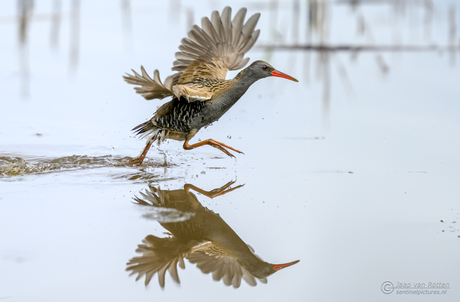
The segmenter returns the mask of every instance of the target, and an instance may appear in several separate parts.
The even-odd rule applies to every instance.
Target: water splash
[[[112,166],[125,166],[131,158],[129,157],[116,157],[109,155],[95,157],[83,155],[73,155],[69,156],[56,158],[42,158],[27,160],[21,157],[9,156],[0,156],[0,176],[17,176],[36,173],[41,173],[75,170],[89,169]]]

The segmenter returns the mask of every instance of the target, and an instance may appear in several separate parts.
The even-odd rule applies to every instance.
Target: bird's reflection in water
[[[238,288],[243,278],[251,287],[256,285],[256,279],[263,283],[267,282],[266,277],[283,268],[296,264],[299,260],[283,264],[273,264],[265,262],[255,255],[251,247],[246,244],[219,215],[208,209],[203,207],[191,190],[201,193],[211,198],[225,194],[242,186],[230,187],[235,182],[230,182],[220,188],[210,191],[206,191],[189,184],[184,184],[184,189],[178,190],[162,190],[151,187],[134,200],[137,204],[156,208],[155,217],[165,229],[169,230],[168,237],[160,238],[149,234],[138,247],[137,252],[143,255],[132,258],[127,264],[127,271],[131,271],[131,275],[138,273],[136,281],[145,276],[145,284],[148,285],[155,273],[157,273],[160,286],[164,288],[166,271],[168,271],[175,282],[180,283],[176,264],[185,269],[184,258],[195,264],[204,273],[212,273],[213,279],[217,281],[222,280],[226,285]]]

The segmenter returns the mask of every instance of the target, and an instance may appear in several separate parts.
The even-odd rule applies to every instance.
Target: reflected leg
[[[186,184],[185,183],[184,188],[188,193],[190,189],[191,189],[204,195],[210,198],[212,198],[223,195],[227,193],[237,189],[244,186],[244,183],[243,185],[239,185],[233,188],[228,189],[231,185],[235,183],[237,181],[231,181],[219,188],[214,189],[210,191],[206,191],[195,186],[191,184]]]

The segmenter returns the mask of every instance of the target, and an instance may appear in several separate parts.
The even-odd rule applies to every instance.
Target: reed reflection
[[[311,0],[302,1],[294,0],[281,6],[285,11],[291,5],[289,16],[283,19],[292,21],[291,26],[277,25],[277,16],[281,10],[276,0],[267,5],[257,2],[256,6],[263,6],[270,11],[271,39],[264,43],[259,43],[256,48],[264,49],[267,56],[271,56],[274,51],[284,50],[289,51],[302,51],[304,56],[302,64],[305,74],[301,82],[310,83],[314,77],[322,84],[322,96],[323,118],[327,125],[331,106],[332,91],[335,85],[332,79],[339,79],[348,98],[353,100],[356,95],[353,80],[349,75],[347,68],[346,60],[357,62],[360,54],[365,53],[374,57],[375,64],[382,78],[386,77],[391,72],[391,66],[384,54],[389,53],[425,52],[448,53],[450,57],[450,63],[454,67],[456,58],[460,50],[457,29],[458,18],[457,11],[458,4],[453,1],[445,3],[428,0],[343,0],[333,1]],[[346,19],[353,20],[354,26],[346,25],[339,27],[334,26],[333,20],[343,14],[339,9],[343,6],[349,7]],[[342,35],[352,32],[354,37],[344,42],[337,43],[337,33]],[[376,19],[370,8],[377,4],[387,8],[379,10],[380,17]],[[439,38],[447,28],[447,42]],[[392,43],[385,42],[386,33],[392,36]],[[293,54],[291,66],[300,65]],[[380,28],[384,22],[386,28],[384,36]],[[443,24],[442,29],[437,29],[437,24]],[[425,32],[421,37],[418,32]],[[433,35],[432,30],[438,31]]]
[[[18,3],[18,31],[19,53],[20,63],[21,85],[21,97],[29,97],[29,83],[30,79],[29,60],[29,50],[27,42],[29,34],[30,28],[30,20],[33,14],[34,2],[33,0],[19,0]]]
[[[136,250],[141,256],[132,258],[127,264],[127,271],[131,271],[131,275],[138,274],[136,281],[145,276],[145,285],[149,284],[153,276],[157,273],[160,286],[164,288],[166,271],[168,271],[175,282],[180,283],[177,268],[177,263],[183,270],[185,267],[184,258],[195,264],[205,274],[212,273],[213,279],[217,281],[223,280],[224,284],[236,288],[240,287],[242,278],[251,286],[255,286],[257,278],[262,284],[267,282],[267,277],[283,268],[296,264],[299,260],[283,264],[272,264],[264,261],[254,253],[253,249],[243,241],[219,215],[201,205],[197,198],[191,191],[195,191],[212,198],[228,193],[243,186],[230,187],[235,183],[231,181],[223,186],[210,191],[203,190],[190,184],[185,184],[183,189],[175,190],[163,190],[152,187],[144,193],[140,193],[140,197],[134,197],[135,203],[145,207],[152,207],[152,212],[143,216],[158,221],[169,232],[167,237],[160,238],[153,235],[148,235]]]
[[[390,52],[425,52],[448,53],[452,65],[456,64],[456,58],[460,50],[458,30],[458,3],[454,1],[412,0],[343,0],[333,1],[311,0],[293,0],[279,5],[278,1],[258,1],[246,3],[249,8],[269,14],[270,24],[262,30],[271,32],[267,41],[258,44],[257,48],[265,49],[269,60],[275,50],[301,50],[304,54],[303,61],[297,61],[296,55],[292,55],[292,67],[301,64],[305,73],[301,81],[309,84],[316,77],[323,86],[322,99],[326,118],[330,108],[331,90],[335,84],[334,80],[336,74],[349,98],[354,98],[353,79],[349,77],[346,60],[356,61],[361,53],[371,53],[382,76],[389,74],[392,67],[383,54]],[[80,58],[92,56],[81,56],[80,35],[88,25],[88,20],[82,12],[83,7],[80,0],[67,1],[57,0],[50,1],[48,11],[46,1],[24,0],[17,0],[17,12],[14,17],[0,16],[0,24],[14,22],[18,27],[19,64],[21,87],[21,96],[29,97],[29,74],[34,62],[29,62],[28,44],[36,22],[50,22],[50,45],[53,50],[58,49],[62,43],[69,41],[68,68],[73,74],[78,69]],[[128,0],[121,0],[117,2],[121,14],[120,27],[114,27],[113,35],[123,35],[124,43],[128,50],[134,50],[133,35],[136,31],[133,23],[137,16],[151,13],[152,4],[146,5]],[[186,19],[187,32],[194,22],[195,6],[191,6],[178,0],[168,2],[168,13],[172,23],[179,16]],[[343,14],[341,7],[348,7],[346,19],[353,21],[354,26],[334,27],[334,20]],[[344,34],[353,32],[352,38],[340,44],[336,43],[337,30]],[[378,18],[367,8],[382,5]],[[389,34],[393,41],[388,45],[383,39]],[[378,29],[383,24],[387,29],[383,34]],[[70,31],[63,31],[68,21]],[[110,11],[111,2],[107,2],[107,10]],[[87,11],[93,9],[91,5],[86,5]],[[280,24],[279,20],[290,20]],[[40,11],[34,8],[40,4]],[[41,36],[47,33],[35,32]],[[112,49],[113,45],[103,44]],[[59,35],[66,37],[59,40]]]

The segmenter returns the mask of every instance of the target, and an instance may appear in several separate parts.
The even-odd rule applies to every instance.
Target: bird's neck
[[[229,81],[233,82],[230,89],[227,90],[224,94],[223,100],[224,100],[226,106],[229,108],[235,104],[248,89],[256,80],[255,78],[251,77],[246,68],[239,73],[238,73],[236,77]]]
[[[233,80],[237,82],[237,86],[238,84],[241,88],[245,87],[246,91],[252,84],[258,80],[251,72],[247,72],[249,71],[249,67],[247,67],[237,74],[237,75]]]
[[[219,108],[219,115],[213,118],[217,119],[230,109],[245,93],[248,89],[255,81],[246,75],[245,74],[245,70],[242,70],[234,79],[228,80],[231,84],[227,90],[226,90],[220,95],[216,98],[217,102],[215,102],[215,108]]]

